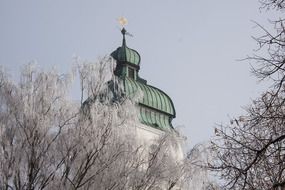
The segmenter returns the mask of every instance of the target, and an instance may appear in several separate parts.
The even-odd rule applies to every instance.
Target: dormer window
[[[128,67],[128,77],[134,79],[135,79],[135,72],[133,68]]]

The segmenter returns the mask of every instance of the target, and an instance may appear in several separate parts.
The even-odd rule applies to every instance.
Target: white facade
[[[147,126],[140,123],[135,127],[135,132],[138,138],[139,143],[142,145],[151,146],[157,139],[162,138],[165,133],[164,131],[148,126]],[[184,158],[183,149],[182,147],[185,139],[177,134],[172,134],[173,136],[172,140],[170,144],[169,151],[170,149],[171,154],[175,159],[176,160],[181,160]]]

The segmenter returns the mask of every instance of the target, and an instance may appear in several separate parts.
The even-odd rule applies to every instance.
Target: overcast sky
[[[252,37],[260,32],[252,21],[256,21],[267,27],[267,19],[271,14],[259,10],[258,0],[142,0],[49,0],[0,0],[0,65],[4,65],[13,75],[18,72],[21,66],[35,59],[42,68],[49,68],[55,66],[64,72],[70,68],[74,54],[91,61],[110,53],[121,45],[122,38],[117,20],[121,16],[126,17],[129,22],[126,28],[134,37],[127,39],[127,45],[141,53],[141,65],[140,76],[148,80],[148,83],[165,91],[172,99],[176,109],[177,117],[174,121],[175,126],[183,125],[184,134],[192,145],[210,138],[213,134],[213,129],[216,124],[225,123],[232,117],[243,113],[243,107],[249,104],[250,100],[258,96],[264,87],[251,75],[249,63],[237,61],[252,53],[257,46]]]

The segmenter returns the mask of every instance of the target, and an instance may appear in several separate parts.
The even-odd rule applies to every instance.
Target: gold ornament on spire
[[[128,20],[124,17],[119,17],[118,21],[121,26],[123,27],[128,24]]]

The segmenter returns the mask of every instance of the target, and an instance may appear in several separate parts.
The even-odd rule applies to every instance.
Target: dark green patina
[[[131,49],[126,46],[126,42],[125,37],[126,31],[123,27],[122,31],[123,37],[123,41],[122,46],[117,48],[111,55],[113,58],[120,62],[123,62],[131,64],[138,66],[139,66],[140,62],[140,57],[139,53],[135,50]]]
[[[111,55],[117,62],[115,73],[123,82],[124,86],[124,92],[127,97],[132,97],[137,95],[139,91],[143,93],[143,98],[139,102],[139,118],[141,122],[146,125],[151,126],[163,130],[169,130],[173,128],[171,123],[172,119],[176,117],[174,105],[172,101],[168,95],[161,90],[155,87],[148,85],[146,80],[140,78],[138,74],[140,67],[140,56],[138,52],[134,50],[127,47],[125,37],[126,31],[124,28],[122,31],[123,37],[123,41],[122,46],[116,49]]]

